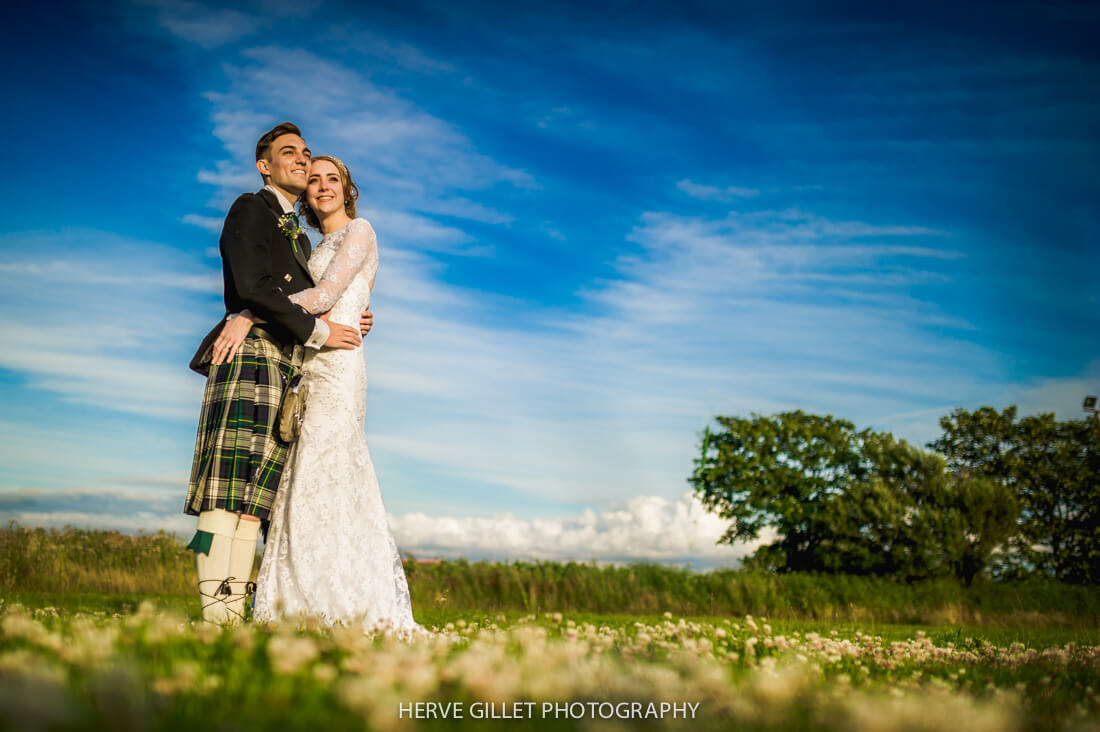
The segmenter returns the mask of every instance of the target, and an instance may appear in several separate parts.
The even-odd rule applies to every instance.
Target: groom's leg
[[[228,571],[233,598],[227,602],[227,608],[231,621],[244,620],[245,603],[248,592],[261,522],[253,517],[242,515],[234,533]]]
[[[229,619],[226,602],[230,598],[231,588],[225,583],[230,574],[230,563],[233,541],[238,523],[238,514],[222,509],[214,509],[199,513],[196,541],[205,533],[209,535],[208,540],[209,544],[205,551],[196,550],[196,565],[198,577],[198,587],[202,604],[203,619],[208,622],[221,624]]]

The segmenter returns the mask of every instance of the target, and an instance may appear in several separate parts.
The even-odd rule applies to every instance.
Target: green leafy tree
[[[949,471],[963,476],[982,475],[1004,482],[1011,482],[1009,465],[1010,455],[1016,443],[1016,419],[1017,407],[1013,405],[1000,412],[989,406],[984,406],[972,412],[960,408],[939,420],[944,433],[928,446],[945,456]]]
[[[750,564],[778,571],[821,571],[917,578],[952,574],[969,583],[983,570],[992,553],[1015,527],[1016,508],[1012,492],[989,480],[957,479],[946,472],[944,458],[912,446],[887,433],[856,429],[850,421],[796,411],[768,417],[753,414],[749,419],[718,417],[722,431],[704,433],[703,450],[691,481],[704,504],[732,523],[721,540],[727,543],[757,540],[767,527],[775,530],[779,538],[755,551]]]
[[[940,556],[945,568],[968,585],[989,565],[994,554],[1016,532],[1019,506],[1013,489],[988,477],[958,477],[944,482],[932,501],[928,503],[921,515],[935,540],[940,542]]]
[[[929,446],[943,454],[948,462],[961,476],[983,476],[1014,492],[1019,509],[1019,519],[1008,550],[998,559],[1002,573],[1019,573],[1034,571],[1075,583],[1100,583],[1100,439],[1091,420],[1058,421],[1051,413],[1017,419],[1015,406],[998,413],[989,406],[970,412],[959,409],[940,421],[945,433]]]
[[[777,529],[782,536],[776,541],[759,549],[754,558],[757,564],[781,570],[821,569],[821,544],[835,537],[828,526],[827,505],[852,483],[862,480],[867,469],[859,450],[861,435],[851,422],[829,416],[822,417],[797,411],[778,415],[770,419],[754,415],[750,418],[717,417],[722,430],[705,438],[705,452],[692,480],[705,506],[732,522],[720,541],[727,543],[756,540],[767,526]]]
[[[858,446],[865,469],[860,479],[854,480],[829,503],[827,514],[831,519],[826,525],[834,538],[818,547],[826,553],[821,562],[827,570],[863,574],[890,575],[908,578],[924,577],[944,573],[946,564],[939,556],[942,543],[922,516],[922,503],[932,506],[945,479],[942,458],[914,447],[890,434],[864,430]]]

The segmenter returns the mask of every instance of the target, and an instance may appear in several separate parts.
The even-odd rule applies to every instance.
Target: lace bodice
[[[291,294],[289,299],[311,313],[319,314],[331,311],[358,276],[365,281],[368,300],[363,306],[369,305],[369,292],[376,276],[379,262],[376,234],[367,219],[356,218],[343,228],[325,235],[321,242],[314,250],[309,259],[309,270],[317,286]]]

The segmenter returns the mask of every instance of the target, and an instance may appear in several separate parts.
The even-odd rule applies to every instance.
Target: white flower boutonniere
[[[296,255],[298,253],[297,238],[304,232],[300,226],[298,216],[293,213],[285,213],[279,219],[279,230],[283,233],[290,239]]]

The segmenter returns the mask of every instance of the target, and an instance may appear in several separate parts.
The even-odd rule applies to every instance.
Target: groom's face
[[[296,195],[306,190],[310,166],[311,153],[304,140],[296,134],[285,134],[275,138],[268,151],[268,156],[257,161],[257,168],[261,174],[269,177],[272,184]]]

